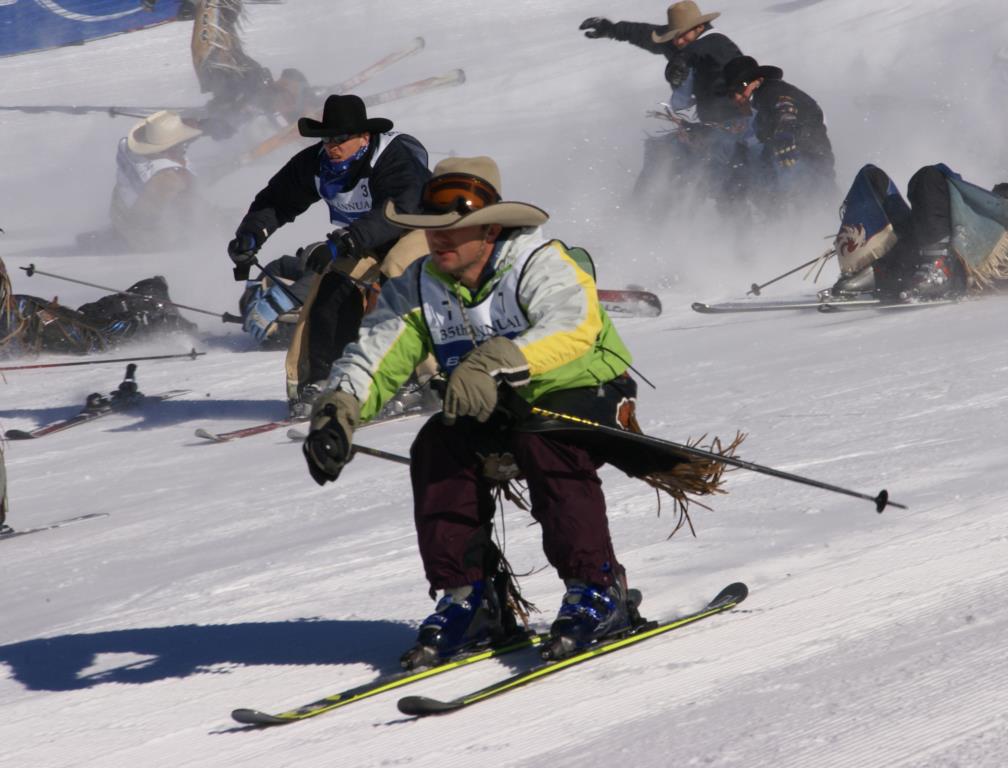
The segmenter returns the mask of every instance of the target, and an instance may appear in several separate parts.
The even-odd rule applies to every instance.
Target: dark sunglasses
[[[430,213],[445,213],[454,212],[463,215],[474,212],[500,201],[500,196],[491,184],[479,177],[463,173],[453,173],[434,178],[427,182],[424,188],[421,201],[423,211]]]
[[[327,145],[335,145],[344,143],[355,136],[357,134],[342,134],[338,135],[323,137],[322,142]]]

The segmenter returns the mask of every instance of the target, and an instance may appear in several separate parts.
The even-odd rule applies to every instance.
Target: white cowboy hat
[[[707,14],[701,14],[697,5],[691,0],[683,0],[670,5],[667,10],[668,30],[664,33],[652,32],[652,40],[656,43],[664,43],[670,41],[695,27],[705,25],[720,16],[719,12]]]
[[[127,145],[131,152],[142,155],[159,154],[181,143],[192,140],[202,134],[201,130],[185,124],[177,113],[163,110],[153,114],[133,127],[127,137]]]
[[[501,180],[498,165],[489,156],[474,157],[449,157],[439,162],[425,186],[421,206],[422,212],[417,214],[400,213],[391,200],[387,202],[384,211],[385,218],[393,224],[410,229],[458,229],[464,227],[497,224],[503,227],[524,227],[539,226],[549,219],[547,212],[529,203],[500,201]],[[478,207],[466,205],[467,197],[480,203]],[[458,194],[453,197],[453,193],[457,188]],[[434,198],[438,198],[439,204],[435,204]]]

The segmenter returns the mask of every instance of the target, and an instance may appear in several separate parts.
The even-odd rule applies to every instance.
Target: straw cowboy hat
[[[695,27],[705,25],[720,16],[719,12],[707,14],[701,14],[696,3],[689,0],[683,0],[670,5],[667,10],[668,22],[668,29],[663,35],[652,31],[652,38],[655,43],[664,43],[672,40]]]
[[[365,105],[362,99],[355,95],[330,95],[325,102],[321,121],[306,117],[299,118],[297,126],[301,136],[313,138],[366,133],[385,133],[393,128],[393,122],[384,118],[376,118],[368,119]]]
[[[163,110],[153,114],[133,127],[129,132],[127,138],[127,145],[130,151],[140,155],[152,155],[161,153],[177,145],[191,140],[201,135],[203,131],[185,124],[177,113]]]
[[[779,67],[768,65],[759,65],[755,59],[749,56],[740,56],[732,59],[725,64],[723,72],[726,87],[729,93],[740,90],[753,81],[760,78],[765,79],[780,80],[784,73]]]
[[[495,161],[489,157],[450,157],[438,162],[431,177],[425,185],[419,214],[399,213],[391,200],[386,203],[384,214],[388,221],[399,226],[412,229],[440,229],[449,230],[472,226],[496,224],[506,227],[532,227],[541,225],[550,218],[542,209],[527,203],[502,201],[500,171]],[[467,204],[467,200],[476,201],[473,205]]]

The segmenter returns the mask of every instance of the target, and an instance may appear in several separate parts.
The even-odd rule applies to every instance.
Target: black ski
[[[828,303],[814,299],[807,300],[758,300],[709,304],[695,301],[691,306],[694,311],[705,314],[787,311],[820,309],[825,306],[836,308],[842,307],[849,308],[860,308],[873,307],[879,305],[879,301],[875,299],[862,300],[858,299],[841,301],[837,300]]]
[[[443,701],[421,696],[410,696],[399,699],[398,708],[402,713],[419,717],[434,714],[453,712],[492,697],[496,696],[586,661],[636,644],[651,638],[730,610],[747,598],[748,590],[745,584],[738,582],[725,587],[704,609],[665,622],[644,624],[631,634],[596,644],[577,654],[555,661],[547,661],[492,684],[479,690],[449,701]]]
[[[6,438],[12,440],[34,439],[86,423],[110,414],[125,411],[145,403],[158,402],[187,394],[191,390],[183,389],[171,390],[155,395],[145,395],[138,391],[134,376],[137,367],[135,363],[130,363],[127,367],[126,375],[118,388],[107,397],[99,393],[93,393],[87,397],[84,408],[74,416],[47,424],[30,431],[11,429],[4,433]]]
[[[270,714],[256,709],[240,708],[232,711],[232,718],[243,724],[266,726],[287,724],[311,718],[373,696],[472,664],[541,645],[549,636],[544,633],[520,638],[509,643],[463,654],[436,666],[385,675],[363,685],[321,698],[291,710],[275,714]]]
[[[825,302],[819,307],[819,311],[828,313],[848,310],[867,309],[873,309],[882,311],[895,310],[920,309],[960,303],[962,300],[958,298],[923,300],[896,302],[869,301],[849,302]]]
[[[109,516],[109,513],[103,512],[101,513],[90,513],[60,520],[46,525],[25,529],[12,529],[6,526],[0,534],[0,541],[26,535],[54,529],[74,524],[85,521]]]

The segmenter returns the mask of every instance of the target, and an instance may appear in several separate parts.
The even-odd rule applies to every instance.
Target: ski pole
[[[567,414],[559,413],[534,406],[528,406],[529,411],[534,414],[571,423],[574,428],[595,431],[647,445],[671,448],[683,453],[795,482],[874,502],[878,513],[882,512],[887,505],[903,509],[909,509],[904,505],[890,500],[887,490],[883,489],[875,497],[830,484],[743,460],[739,458],[723,455],[710,451],[638,433],[630,432]]]
[[[759,296],[762,289],[800,270],[810,266],[819,261],[823,257],[817,257],[792,269],[762,284],[753,283],[748,291],[746,295],[752,295]]]
[[[257,259],[253,257],[251,264],[260,270],[261,274],[268,278],[293,302],[295,306],[303,306],[304,302],[299,298],[289,289],[287,285],[274,275],[267,267],[262,265]]]
[[[351,453],[359,453],[383,459],[408,466],[410,465],[410,459],[407,457],[356,444],[351,445]]]
[[[29,277],[38,274],[65,281],[83,285],[114,293],[128,295],[155,301],[161,304],[187,310],[220,318],[224,322],[229,322],[225,317],[226,313],[219,313],[182,304],[142,294],[117,289],[36,269],[35,264],[31,264],[27,267],[20,267]]]
[[[266,267],[261,264],[257,259],[253,259],[251,264],[260,270],[261,274],[268,278],[281,289],[296,306],[303,306],[304,302],[299,298],[278,278]],[[351,277],[348,273],[343,273],[343,276],[362,289],[369,292],[373,287],[359,279]],[[235,322],[237,321],[225,317],[223,322]],[[237,322],[243,322],[238,317]]]
[[[135,357],[127,357],[69,362],[19,365],[0,367],[0,371],[6,371],[76,366],[139,361],[181,358],[194,359],[207,353],[205,352],[197,352],[194,347],[190,352],[182,354],[170,354]]]

